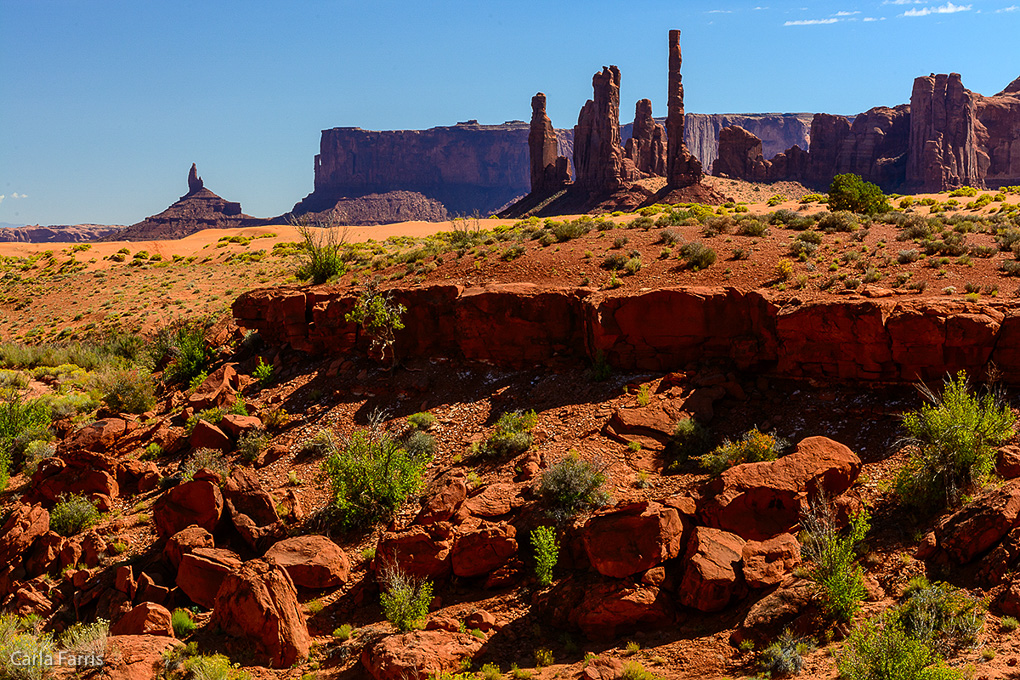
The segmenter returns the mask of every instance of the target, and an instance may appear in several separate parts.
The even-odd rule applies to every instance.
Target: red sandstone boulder
[[[675,625],[675,610],[667,594],[658,588],[621,582],[603,582],[588,588],[583,599],[571,617],[589,640],[609,640],[631,631],[660,629]]]
[[[181,560],[176,579],[177,587],[195,603],[206,608],[212,608],[216,602],[217,593],[225,577],[239,569],[242,563],[238,555],[230,550],[210,548],[195,548],[192,552],[185,554]]]
[[[1013,479],[1020,476],[1020,446],[1012,445],[1002,446],[997,452],[996,461],[996,473],[1005,479]]]
[[[765,541],[749,541],[742,547],[743,575],[748,586],[754,588],[765,588],[781,582],[789,572],[801,563],[800,543],[792,534],[781,534]]]
[[[236,402],[236,396],[235,391],[240,388],[240,380],[234,365],[228,363],[210,374],[188,399],[188,406],[198,411],[215,407],[228,408]]]
[[[446,476],[437,484],[433,494],[424,505],[416,518],[415,522],[419,524],[430,524],[448,521],[467,498],[467,487],[462,477]]]
[[[706,612],[721,611],[729,604],[740,586],[740,567],[745,541],[737,535],[706,527],[696,527],[690,537],[684,561],[685,569],[679,592],[679,599],[682,604]]]
[[[165,607],[149,602],[145,602],[136,606],[111,626],[110,631],[111,635],[152,635],[173,637],[174,635],[171,623],[171,613]]]
[[[447,632],[442,630],[428,630],[388,636],[371,645],[365,647],[361,657],[362,663],[375,680],[427,680],[433,674],[437,676],[445,672],[452,673],[459,671],[463,659],[471,659],[481,649],[482,641],[471,635]]]
[[[272,667],[279,668],[288,667],[308,656],[310,639],[303,614],[298,603],[295,585],[282,567],[260,559],[248,561],[225,577],[216,596],[213,620],[226,634],[249,640],[258,652],[265,656]]]
[[[376,569],[389,565],[397,566],[402,571],[417,578],[440,579],[449,575],[451,570],[451,542],[452,530],[448,523],[438,523],[427,527],[416,526],[403,533],[386,533],[380,539],[376,553]]]
[[[205,529],[196,525],[192,525],[176,533],[169,538],[164,549],[164,555],[176,570],[179,567],[183,556],[197,548],[215,548],[212,535]]]
[[[642,408],[618,408],[605,426],[606,435],[623,443],[638,442],[646,449],[661,450],[671,438],[677,417],[668,413],[659,405],[650,405]]]
[[[224,415],[219,425],[220,429],[234,439],[238,438],[243,434],[262,429],[263,424],[260,418],[253,416],[247,416],[232,414],[229,413]]]
[[[24,561],[26,573],[30,578],[47,573],[55,574],[60,567],[60,555],[68,540],[51,530],[36,539],[32,547]]]
[[[581,672],[580,680],[617,680],[623,676],[623,663],[620,659],[600,656],[590,662],[585,664]]]
[[[795,452],[773,461],[737,465],[725,471],[713,482],[711,490],[715,494],[704,501],[698,513],[707,526],[733,532],[747,540],[762,540],[791,530],[799,523],[800,513],[810,494],[824,490],[829,497],[841,495],[856,480],[861,468],[860,459],[846,446],[825,437],[809,437],[799,443]]]
[[[226,500],[230,501],[236,510],[248,516],[259,526],[264,526],[276,523],[279,519],[276,512],[276,504],[271,494],[265,490],[253,471],[236,466],[231,472],[222,489],[223,496]]]
[[[1020,480],[1015,480],[983,494],[943,521],[936,531],[940,546],[959,564],[966,564],[977,556],[994,545],[1017,524],[1020,513]]]
[[[508,483],[494,483],[487,486],[479,493],[473,496],[463,504],[463,509],[473,516],[491,518],[508,514],[514,508],[523,504],[518,485]]]
[[[176,486],[159,498],[153,505],[153,518],[159,537],[171,536],[192,525],[197,525],[212,533],[221,516],[223,508],[223,498],[218,486],[208,481],[196,480]]]
[[[22,559],[37,538],[41,537],[49,531],[49,513],[40,505],[18,505],[0,530],[0,566],[5,566]]]
[[[286,539],[275,544],[265,554],[265,559],[273,561],[285,569],[297,587],[320,589],[339,586],[348,580],[350,565],[346,554],[334,543],[323,535],[307,535]]]
[[[501,523],[495,525],[486,523],[476,529],[464,532],[458,531],[451,555],[451,564],[454,575],[464,577],[479,576],[490,572],[506,563],[517,553],[518,546],[515,537],[516,530],[512,525]]]
[[[618,578],[622,578],[645,571],[680,554],[684,536],[684,524],[676,509],[653,502],[640,502],[614,508],[595,515],[585,524],[582,535],[585,548],[593,568],[603,575]]]
[[[218,427],[204,420],[199,419],[189,439],[189,443],[194,449],[204,448],[227,451],[233,447],[229,437]]]
[[[118,439],[129,432],[129,423],[121,418],[106,418],[94,422],[77,431],[64,447],[67,451],[80,450],[99,452],[106,452],[111,451],[115,448]]]
[[[150,635],[114,635],[107,638],[107,648],[110,652],[104,656],[103,676],[111,680],[151,680],[157,676],[162,666],[163,653],[170,649],[184,646],[181,642],[169,637]]]
[[[86,450],[72,450],[46,459],[39,466],[32,478],[32,484],[29,497],[49,503],[56,503],[63,494],[80,494],[88,496],[102,512],[109,510],[113,499],[119,495],[119,488],[116,478],[116,459],[109,455]]]
[[[116,479],[121,492],[132,493],[145,493],[154,489],[158,486],[161,475],[158,467],[154,462],[135,459],[125,459],[117,462],[116,471]]]

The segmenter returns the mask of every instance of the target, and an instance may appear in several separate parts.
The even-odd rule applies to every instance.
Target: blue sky
[[[590,92],[591,75],[605,64],[622,68],[622,118],[630,119],[636,99],[650,97],[656,115],[665,115],[667,30],[682,28],[687,111],[703,113],[797,111],[854,114],[874,106],[908,102],[913,78],[935,72],[960,72],[968,89],[992,95],[1020,74],[1020,0],[884,0],[782,1],[578,0],[462,1],[236,0],[0,0],[0,111],[0,222],[52,224],[86,222],[130,224],[163,209],[186,191],[186,170],[196,161],[208,187],[258,217],[283,213],[311,190],[320,129],[354,125],[369,129],[425,128],[473,118],[489,124],[530,116],[530,95],[544,90],[554,126],[571,127]]]

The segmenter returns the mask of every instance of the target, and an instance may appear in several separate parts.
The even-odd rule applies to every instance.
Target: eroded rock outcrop
[[[906,175],[906,184],[923,191],[938,191],[963,185],[984,187],[983,173],[979,165],[976,133],[975,96],[963,86],[960,75],[954,73],[915,78],[911,98],[910,139]]]
[[[240,203],[225,200],[205,187],[193,165],[188,177],[189,191],[166,210],[101,239],[107,241],[111,240],[126,241],[179,239],[205,229],[241,228],[265,224],[269,221],[243,214]]]
[[[582,108],[574,132],[574,152],[575,182],[577,186],[592,195],[606,194],[620,188],[623,182],[637,179],[639,175],[632,161],[626,158],[621,143],[619,119],[621,73],[615,65],[604,68],[593,76],[592,83],[594,94],[592,100],[588,100]]]
[[[767,177],[768,165],[763,156],[761,139],[739,126],[733,126],[722,129],[719,134],[719,146],[718,157],[712,165],[712,175],[745,179],[751,181],[764,181]]]
[[[557,135],[546,112],[546,94],[539,92],[532,99],[532,116],[528,138],[530,169],[530,182],[531,192],[542,194],[557,190],[570,181],[570,170],[568,158],[558,155],[558,142]]]
[[[638,171],[647,175],[666,176],[666,136],[665,129],[652,118],[652,105],[650,99],[641,99],[636,103],[635,117],[631,130],[631,135],[625,145],[625,154],[634,164]]]

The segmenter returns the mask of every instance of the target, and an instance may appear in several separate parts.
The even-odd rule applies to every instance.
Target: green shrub
[[[775,460],[786,443],[772,435],[760,432],[757,428],[753,428],[742,436],[740,440],[734,442],[727,439],[722,444],[711,451],[701,456],[699,460],[701,467],[713,475],[717,475],[732,466],[747,463]]]
[[[850,524],[845,534],[839,532],[833,511],[825,496],[821,493],[802,515],[801,522],[805,535],[802,553],[804,559],[812,563],[809,577],[818,586],[824,611],[836,621],[843,623],[849,622],[859,609],[866,592],[863,580],[863,570],[856,562],[856,549],[870,528],[870,516],[865,509],[850,518]]]
[[[354,636],[355,628],[350,624],[343,624],[334,630],[332,634],[334,638],[342,642],[349,640]]]
[[[855,215],[849,211],[839,211],[823,214],[818,221],[818,229],[827,233],[836,232],[845,232],[847,233],[855,231],[859,228],[859,224]]]
[[[620,676],[620,680],[662,680],[656,676],[645,668],[640,662],[633,660],[623,662],[622,670]]]
[[[229,464],[222,451],[209,448],[199,448],[181,465],[181,476],[184,481],[192,481],[195,473],[202,469],[207,469],[225,478],[229,470]]]
[[[915,638],[926,640],[940,650],[971,648],[977,645],[983,627],[985,616],[982,601],[971,597],[964,591],[945,583],[930,584],[924,576],[911,579],[904,593],[905,601],[896,608],[896,615],[905,632]]]
[[[890,211],[891,207],[887,199],[878,186],[870,182],[866,182],[858,175],[850,173],[836,175],[833,179],[828,192],[828,204],[831,210],[836,211],[843,210],[871,215]]]
[[[422,459],[431,459],[434,455],[436,451],[436,445],[435,438],[424,432],[417,430],[408,435],[403,441],[403,446],[409,455],[415,458]]]
[[[541,669],[540,668],[553,665],[555,662],[555,658],[552,650],[545,648],[537,648],[534,653],[536,668]]]
[[[191,635],[197,627],[197,626],[188,610],[179,608],[173,611],[171,617],[171,624],[176,638],[183,639]]]
[[[296,273],[297,278],[301,280],[311,280],[313,284],[318,285],[339,277],[346,273],[347,266],[342,257],[342,250],[347,238],[347,231],[339,229],[331,224],[313,226],[306,224],[297,225],[297,229],[302,241],[301,257],[302,261]]]
[[[518,411],[507,412],[501,415],[495,425],[493,433],[482,448],[484,455],[496,457],[510,456],[522,453],[528,449],[532,442],[531,431],[537,422],[537,415],[533,410],[528,412]]]
[[[962,672],[947,667],[939,655],[926,640],[913,637],[895,620],[895,615],[891,613],[876,620],[867,621],[852,632],[843,645],[834,655],[840,678],[848,680],[962,680],[964,676]]]
[[[690,242],[681,247],[680,252],[680,256],[692,270],[696,271],[706,268],[715,262],[717,258],[716,252],[711,248],[699,242]]]
[[[323,462],[322,466],[330,480],[331,504],[341,528],[350,529],[391,515],[410,495],[422,489],[424,471],[431,458],[413,456],[385,433],[375,434],[359,431],[352,436],[345,449],[331,453]]]
[[[402,317],[407,307],[392,301],[392,294],[379,291],[377,285],[373,282],[365,287],[360,293],[353,310],[345,315],[346,322],[360,325],[372,340],[372,348],[380,351],[380,359],[385,360],[387,351],[392,351],[395,341],[395,332],[404,328]],[[391,368],[396,366],[395,351],[392,355]]]
[[[383,589],[379,597],[386,619],[401,632],[410,631],[427,616],[432,599],[433,586],[431,582],[414,578],[392,565],[386,565],[381,572],[381,583]]]
[[[419,430],[429,430],[434,425],[436,418],[431,412],[419,412],[408,416],[408,425]]]
[[[680,244],[682,241],[682,236],[677,230],[670,228],[666,228],[661,231],[657,243],[663,244],[669,246],[674,246]]]
[[[156,404],[155,389],[153,382],[149,374],[145,371],[137,369],[122,369],[102,373],[95,377],[95,386],[102,394],[102,401],[110,409],[118,413],[126,413],[139,414],[154,409]]]
[[[554,568],[558,560],[559,546],[554,527],[542,526],[532,530],[530,537],[531,543],[535,552],[536,564],[535,571],[539,584],[543,587],[548,586],[552,581]]]
[[[961,371],[957,376],[946,381],[941,396],[922,386],[922,393],[929,403],[903,417],[908,436],[903,442],[911,448],[910,458],[896,478],[896,490],[905,503],[923,512],[931,512],[957,503],[963,493],[982,483],[994,468],[996,448],[1015,435],[1015,417],[1011,409],[995,392],[987,391],[983,394],[972,393],[966,374]]]
[[[333,454],[339,451],[339,445],[335,436],[331,430],[325,429],[320,429],[302,448],[302,453],[323,457]]]
[[[99,522],[101,515],[94,503],[83,495],[73,494],[68,495],[63,494],[50,512],[50,529],[55,532],[65,537],[75,535]]]
[[[1020,622],[1015,617],[1009,616],[1003,616],[999,623],[1000,629],[1005,632],[1012,632],[1020,628]]]
[[[675,424],[673,434],[666,448],[667,457],[670,461],[667,469],[674,472],[689,460],[700,457],[709,451],[711,444],[711,436],[709,430],[692,418],[682,418]]]
[[[30,621],[10,613],[0,613],[0,678],[7,680],[40,680],[52,676],[51,667],[38,663],[24,663],[24,659],[38,659],[56,655],[57,651],[52,635],[37,630]]]
[[[166,362],[163,374],[164,381],[171,384],[190,384],[192,380],[204,372],[213,355],[206,343],[203,324],[181,322],[169,326],[160,330],[153,340],[150,351],[152,363],[157,366]]]
[[[759,659],[759,665],[768,678],[776,678],[787,677],[799,674],[803,667],[803,655],[809,651],[810,645],[804,640],[794,636],[788,629],[773,643],[763,650]]]
[[[599,466],[584,460],[575,452],[571,452],[544,472],[541,477],[540,490],[541,496],[554,507],[554,512],[559,515],[569,516],[587,508],[600,507],[608,501],[608,495],[602,488],[606,481],[606,476]]]
[[[768,232],[768,226],[756,219],[751,218],[747,219],[741,220],[738,232],[739,234],[748,236],[757,237],[765,236]]]
[[[35,440],[28,443],[24,449],[21,470],[28,476],[33,475],[42,461],[54,455],[56,448],[55,444],[47,441],[39,440]]]
[[[554,226],[552,232],[558,242],[565,242],[583,236],[589,232],[593,225],[593,221],[589,218],[582,217],[576,220],[559,223]]]
[[[260,356],[258,362],[252,373],[253,378],[258,382],[261,387],[266,387],[272,382],[273,374],[273,369],[272,365],[266,364]]]
[[[237,451],[241,460],[247,463],[254,463],[265,449],[269,442],[269,437],[261,430],[251,430],[240,435],[237,444]]]

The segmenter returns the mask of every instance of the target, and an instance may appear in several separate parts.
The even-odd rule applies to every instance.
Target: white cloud
[[[859,11],[839,11],[833,16],[838,17],[847,17],[856,15],[862,13]]]
[[[757,6],[753,8],[754,11],[758,11],[770,9],[767,7]]]
[[[933,14],[950,14],[972,10],[972,5],[955,5],[951,2],[948,2],[944,5],[933,7],[926,7],[918,9],[909,9],[900,16],[912,17],[925,16]]]
[[[866,17],[862,19],[864,22],[868,22],[883,21],[887,19],[884,17],[879,18],[873,17]]]
[[[11,198],[16,199],[23,198],[27,198],[27,195],[15,192],[11,194]]]
[[[1,194],[0,195],[0,203],[1,205],[3,201],[6,197],[5,195]]]
[[[813,19],[805,20],[787,21],[782,25],[787,26],[794,26],[817,25],[832,24],[836,23],[840,20],[836,18],[829,18],[825,19]]]
[[[923,0],[883,0],[882,5],[898,5],[917,4],[921,4]]]
[[[713,9],[715,10],[710,10],[705,13],[712,14],[729,14],[734,12],[731,10],[727,10]]]
[[[1014,5],[1001,9],[995,10],[995,13],[1013,12],[1019,10],[1020,10],[1020,6]]]

